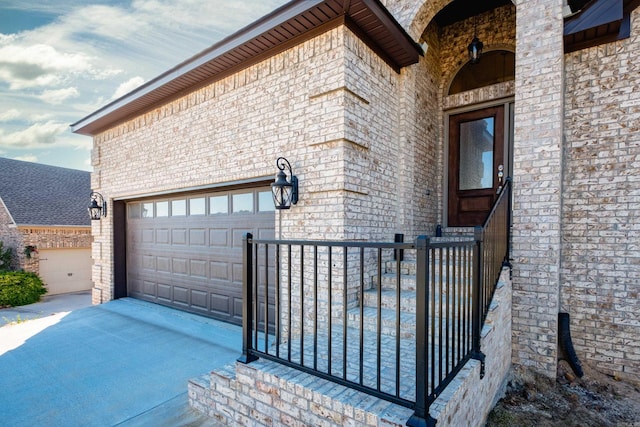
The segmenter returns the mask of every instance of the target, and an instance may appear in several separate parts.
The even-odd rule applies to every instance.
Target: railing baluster
[[[313,309],[314,313],[314,324],[313,328],[314,332],[313,341],[313,364],[314,370],[317,370],[317,361],[318,339],[318,246],[314,244],[314,295],[313,293],[314,307]]]
[[[280,296],[281,292],[280,285],[280,276],[281,272],[280,265],[280,253],[281,249],[280,244],[276,244],[275,257],[275,329],[276,351],[276,357],[280,358],[280,333],[281,311]]]
[[[300,303],[300,314],[299,318],[300,326],[300,364],[304,366],[304,313],[304,297],[305,299],[304,290],[304,245],[300,245],[300,283],[299,287]]]
[[[364,247],[360,247],[360,275],[359,296],[360,316],[360,320],[359,324],[360,328],[359,335],[359,381],[360,385],[363,385],[364,366],[364,267]]]
[[[268,312],[269,308],[269,302],[268,298],[269,294],[269,271],[268,244],[264,244],[265,251],[265,255],[264,259],[265,265],[264,264],[265,280],[265,287],[264,299],[265,307],[264,314],[265,318],[264,323],[264,338],[265,342],[264,351],[267,352],[269,347],[268,343],[269,341],[268,334],[269,316]]]
[[[347,380],[347,351],[348,353],[347,344],[347,325],[348,321],[347,308],[347,302],[348,264],[348,247],[343,247],[343,281],[342,285],[343,293],[343,302],[342,300],[343,308],[343,367],[343,379]]]
[[[287,360],[291,363],[292,347],[291,349],[292,343],[292,276],[292,246],[290,243],[288,246],[288,258],[287,263],[288,269],[288,273],[287,277],[288,281],[288,328],[287,351]]]
[[[400,337],[401,315],[400,304],[401,306],[401,257],[399,255],[396,259],[396,270],[395,303],[396,310],[395,311],[396,320],[395,343],[395,371],[396,375],[395,382],[395,392],[398,397],[400,390],[400,346]]]
[[[376,390],[381,391],[381,362],[382,318],[382,271],[382,248],[377,248],[377,301],[376,326],[377,352],[376,359],[376,367],[377,385]]]
[[[328,366],[327,371],[329,375],[332,375],[332,361],[333,357],[332,346],[332,335],[333,337],[332,322],[333,311],[332,308],[332,248],[330,245],[328,248],[328,315],[328,339],[327,337],[328,345]]]

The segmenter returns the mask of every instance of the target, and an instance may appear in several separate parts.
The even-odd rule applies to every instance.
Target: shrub
[[[0,240],[0,272],[12,270],[13,264],[13,249],[10,247],[4,249],[4,243]]]
[[[41,280],[35,273],[27,272],[0,272],[0,307],[7,306],[18,306],[30,304],[39,301],[41,295],[43,295],[47,292]]]

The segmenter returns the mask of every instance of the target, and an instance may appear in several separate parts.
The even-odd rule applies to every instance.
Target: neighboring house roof
[[[229,75],[282,51],[303,40],[317,35],[339,25],[346,25],[355,32],[392,67],[397,71],[406,66],[417,62],[423,50],[397,22],[379,0],[294,0],[207,49],[70,126],[74,132],[87,135],[93,135],[106,128],[167,101],[184,94],[185,90],[199,87]]]
[[[13,219],[17,225],[46,226],[90,226],[90,221],[87,209],[90,202],[89,197],[91,191],[90,172],[51,166],[28,162],[0,158],[0,196]]]

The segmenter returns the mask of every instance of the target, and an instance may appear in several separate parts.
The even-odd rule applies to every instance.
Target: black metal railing
[[[511,187],[508,179],[489,217],[483,226],[476,228],[473,238],[451,240],[421,236],[413,242],[406,243],[286,240],[256,239],[250,234],[245,235],[243,243],[243,354],[239,360],[246,363],[262,357],[415,410],[408,425],[424,425],[429,407],[470,358],[484,359],[480,346],[480,334],[503,263],[509,260],[510,197]],[[406,271],[414,265],[416,271]]]

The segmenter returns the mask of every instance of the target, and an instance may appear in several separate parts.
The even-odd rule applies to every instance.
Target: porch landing
[[[260,359],[249,364],[235,363],[189,382],[189,398],[191,406],[215,419],[220,425],[299,426],[404,426],[413,413],[412,409],[391,403],[352,389],[264,359]],[[471,359],[430,407],[430,415],[437,420],[437,426],[481,426],[502,391],[510,367],[511,339],[511,283],[508,269],[503,269],[494,299],[483,330],[481,347],[486,356],[485,377],[480,379],[480,362]]]

